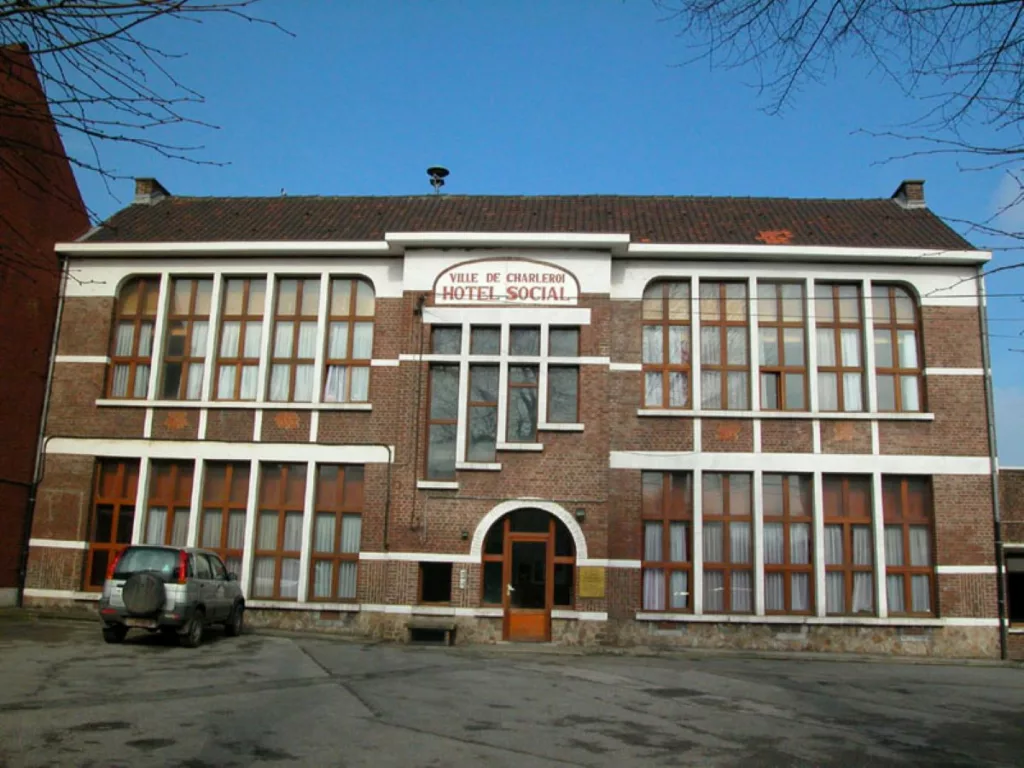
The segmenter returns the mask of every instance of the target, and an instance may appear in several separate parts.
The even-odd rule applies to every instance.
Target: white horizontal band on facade
[[[359,560],[376,561],[422,562],[431,562],[468,564],[479,563],[481,558],[474,559],[472,555],[462,554],[432,553],[402,552],[359,552]]]
[[[551,609],[551,619],[590,621],[608,621],[608,616],[607,612],[597,611],[579,611],[568,609]]]
[[[640,372],[644,369],[641,363],[623,363],[609,362],[609,368],[611,371],[624,372]]]
[[[358,607],[363,611],[389,614],[435,616],[457,616],[487,618],[500,618],[504,615],[503,608],[487,608],[465,607],[405,605],[375,604],[363,604]]]
[[[502,464],[493,462],[456,462],[456,470],[465,471],[500,471],[502,468]]]
[[[937,574],[953,575],[960,574],[964,575],[975,574],[997,574],[997,565],[936,565],[935,570]]]
[[[998,618],[980,618],[964,617],[936,618],[844,616],[809,616],[781,615],[765,616],[722,614],[705,614],[701,615],[674,613],[646,612],[636,612],[636,620],[641,621],[688,623],[747,624],[814,625],[878,626],[883,627],[923,627],[968,626],[999,627]]]
[[[522,324],[528,321],[532,325],[542,324],[574,326],[590,325],[592,311],[588,308],[525,306],[527,307],[485,306],[483,307],[427,307],[423,309],[422,320],[423,324],[454,325],[469,324],[495,326],[506,324]]]
[[[111,358],[107,356],[98,355],[81,355],[59,354],[54,357],[54,364],[66,363],[75,364],[101,364],[105,365],[111,363]]]
[[[496,450],[503,451],[534,452],[539,452],[543,451],[544,445],[541,443],[511,443],[498,441],[496,444]]]
[[[246,600],[245,606],[249,609],[261,609],[307,611],[360,612],[361,606],[357,603],[297,602],[293,601],[252,600]]]
[[[812,259],[817,262],[941,264],[950,265],[975,265],[984,263],[992,259],[989,251],[904,248],[860,248],[833,246],[763,245],[664,244],[630,243],[627,253],[629,257],[652,258],[677,258],[698,259],[703,256],[718,259],[785,261],[798,261],[802,259]]]
[[[590,558],[583,560],[577,560],[577,566],[584,567],[598,567],[628,569],[641,569],[641,560],[615,559]]]
[[[342,403],[324,402],[318,403],[296,402],[256,401],[167,400],[118,399],[102,398],[96,400],[95,404],[100,407],[156,408],[178,410],[200,409],[205,410],[217,410],[232,409],[239,410],[310,411],[372,411],[373,405],[368,402]]]
[[[984,376],[984,368],[950,368],[928,367],[924,369],[925,376]]]
[[[569,432],[581,432],[585,431],[585,425],[581,423],[538,423],[537,428],[538,431]]]
[[[459,490],[459,483],[456,481],[444,481],[418,480],[416,485],[417,489],[426,490]]]
[[[46,455],[62,454],[125,458],[170,459],[199,459],[214,461],[314,462],[336,464],[388,463],[394,452],[394,446],[372,445],[335,445],[308,443],[253,443],[185,440],[173,441],[133,439],[85,438],[50,438],[46,444]]]
[[[646,451],[611,451],[610,456],[610,469],[681,471],[691,470],[751,472],[757,470],[771,473],[820,472],[832,474],[859,474],[880,473],[898,475],[987,475],[991,473],[991,463],[987,457],[952,456],[923,456],[854,454],[736,453]]]
[[[91,601],[99,601],[101,597],[101,593],[97,592],[89,592],[70,590],[31,588],[26,587],[22,592],[25,597],[68,600]]]
[[[400,364],[400,360],[396,358],[394,359],[371,359],[371,367],[398,367]]]
[[[665,409],[637,409],[637,417],[681,418],[679,417],[726,419],[779,419],[802,420],[812,419],[831,420],[853,420],[866,421],[870,420],[887,421],[935,421],[935,415],[931,413],[857,412],[765,411],[738,410],[730,411],[687,410],[664,408]]]
[[[40,538],[31,538],[29,541],[29,547],[77,550],[88,550],[90,545],[88,541],[59,540]]]

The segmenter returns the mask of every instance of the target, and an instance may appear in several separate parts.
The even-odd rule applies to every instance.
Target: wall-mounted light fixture
[[[578,522],[582,524],[585,520],[586,516],[586,512],[584,508],[577,508],[575,511],[575,517]]]
[[[461,532],[461,538],[463,541],[468,540],[469,536],[468,530],[464,529]]]

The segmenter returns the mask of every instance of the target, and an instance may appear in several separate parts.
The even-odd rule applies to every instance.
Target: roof
[[[767,243],[796,245],[963,250],[974,248],[927,208],[905,208],[893,199],[848,200],[716,197],[629,196],[478,196],[426,195],[401,197],[168,197],[150,205],[136,204],[119,211],[86,238],[86,242],[333,241],[382,241],[386,232],[588,233],[595,234],[629,233],[634,243],[763,245]]]

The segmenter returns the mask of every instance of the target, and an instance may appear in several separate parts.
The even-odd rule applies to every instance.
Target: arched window
[[[920,345],[920,319],[916,301],[906,289],[898,286],[874,285],[872,289],[872,306],[878,411],[914,412],[923,411],[921,352]]]
[[[323,398],[323,402],[366,402],[368,398],[369,375],[373,344],[373,322],[375,310],[375,298],[373,286],[367,280],[348,278],[335,278],[331,280]]]
[[[690,395],[691,332],[690,327],[690,281],[658,281],[647,286],[643,296],[642,323],[642,357],[644,376],[644,397],[643,404],[645,408],[691,408]]]
[[[160,280],[155,277],[140,277],[128,280],[122,287],[118,295],[111,346],[111,372],[108,383],[108,396],[112,398],[143,399],[147,397],[151,366],[153,333],[158,307]]]
[[[487,605],[503,604],[507,598],[512,606],[572,608],[575,603],[574,574],[576,551],[572,535],[564,523],[546,511],[532,508],[523,508],[511,512],[492,525],[485,539],[483,553],[482,604]]]

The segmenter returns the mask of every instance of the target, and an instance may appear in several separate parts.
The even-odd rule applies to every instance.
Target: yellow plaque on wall
[[[605,598],[606,570],[604,567],[592,566],[582,566],[578,568],[579,574],[579,596],[582,598]]]

